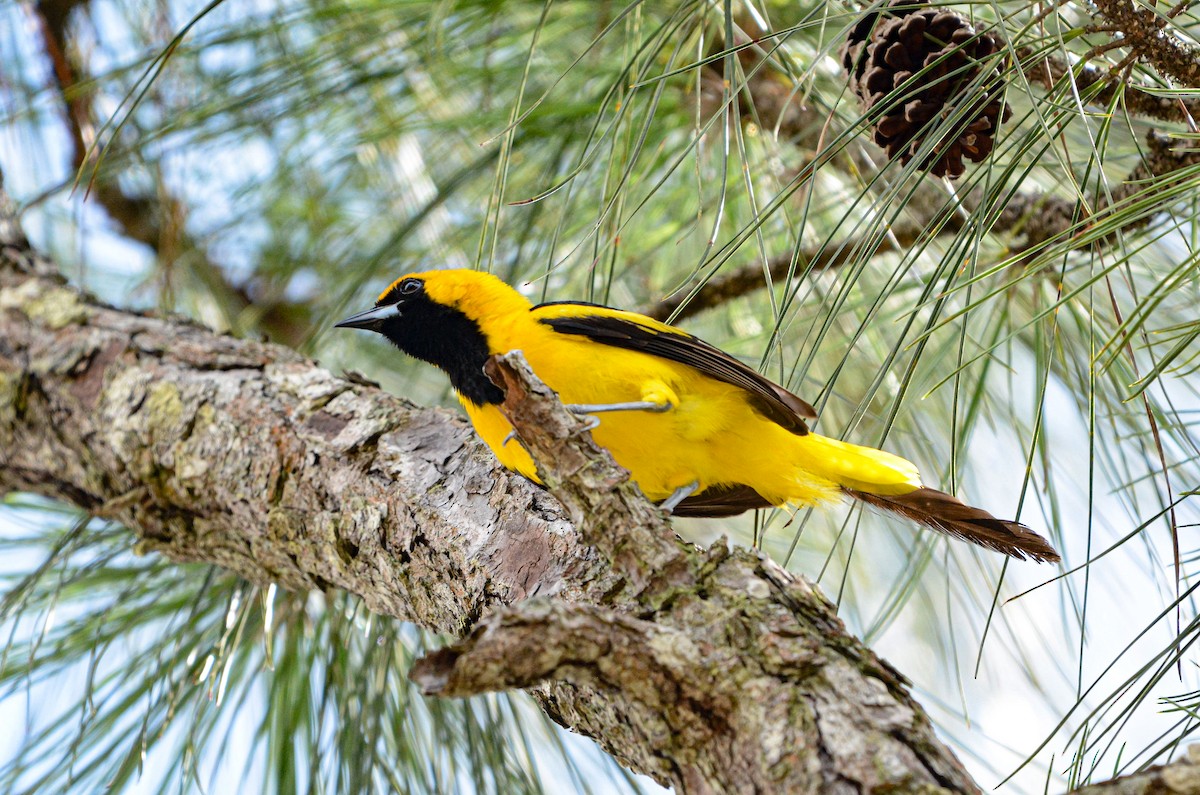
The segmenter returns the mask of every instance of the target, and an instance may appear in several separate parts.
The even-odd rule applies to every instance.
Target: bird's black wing
[[[723,351],[683,331],[638,314],[589,304],[563,302],[540,305],[532,309],[541,322],[560,333],[583,336],[598,343],[645,353],[690,366],[707,376],[745,390],[753,407],[765,417],[798,436],[808,433],[807,419],[816,418],[816,412],[808,403]]]
[[[693,517],[724,517],[737,515],[749,510],[773,507],[771,503],[749,486],[738,484],[730,485],[713,486],[699,493],[685,498],[672,512],[674,516]]]

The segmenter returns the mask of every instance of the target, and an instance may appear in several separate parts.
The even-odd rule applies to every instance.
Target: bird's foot
[[[673,513],[676,507],[684,500],[698,489],[699,485],[698,480],[691,483],[677,488],[669,497],[658,505],[669,514]]]

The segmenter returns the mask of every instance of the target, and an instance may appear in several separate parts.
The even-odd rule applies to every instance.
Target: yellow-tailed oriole
[[[536,466],[499,409],[504,394],[484,375],[483,366],[490,356],[520,349],[537,375],[573,410],[600,418],[591,433],[631,475],[645,494],[681,516],[724,516],[776,505],[808,506],[836,500],[845,495],[963,539],[1020,558],[1057,562],[1059,555],[1045,539],[1018,522],[1002,520],[923,484],[915,465],[897,455],[812,434],[805,421],[816,417],[812,406],[744,364],[694,336],[639,314],[586,303],[560,302],[536,305],[493,275],[469,270],[440,270],[402,276],[380,295],[375,307],[343,320],[338,326],[378,331],[404,352],[445,370],[477,432],[505,466],[537,481]]]

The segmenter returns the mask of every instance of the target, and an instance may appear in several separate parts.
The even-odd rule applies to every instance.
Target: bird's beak
[[[384,321],[390,318],[398,317],[401,313],[397,304],[391,304],[373,308],[353,315],[337,323],[334,327],[359,328],[375,331],[379,331]]]

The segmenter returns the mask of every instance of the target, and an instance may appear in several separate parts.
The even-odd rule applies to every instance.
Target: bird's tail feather
[[[1029,528],[1015,521],[997,519],[986,511],[970,506],[953,496],[927,487],[923,487],[903,494],[881,495],[848,488],[842,489],[850,496],[878,508],[898,514],[928,527],[1020,559],[1029,558],[1039,562],[1059,562],[1060,556],[1047,540]]]
[[[901,457],[876,449],[851,444],[812,433],[796,439],[796,459],[805,470],[837,486],[846,494],[873,506],[902,516],[936,530],[1021,559],[1029,558],[1041,562],[1056,562],[1061,558],[1044,538],[1018,522],[998,519],[986,511],[968,505],[948,494],[923,486],[916,466]]]

